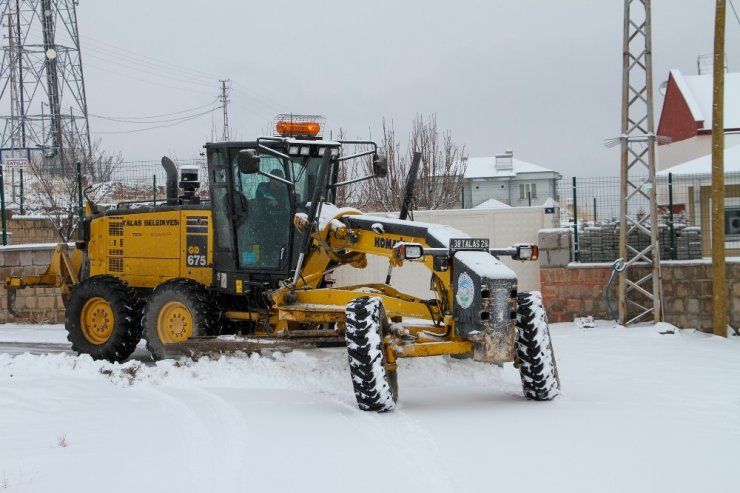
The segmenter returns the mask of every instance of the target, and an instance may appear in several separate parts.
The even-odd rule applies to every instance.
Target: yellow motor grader
[[[359,180],[385,178],[388,168],[374,141],[323,140],[319,119],[282,115],[276,121],[276,135],[249,142],[206,143],[210,200],[200,200],[197,170],[180,169],[166,157],[162,161],[167,173],[167,199],[162,203],[122,203],[105,211],[89,201],[76,246],[70,255],[65,244],[59,246],[45,275],[7,278],[10,309],[16,290],[28,286],[61,286],[66,307],[66,327],[73,350],[96,358],[120,362],[131,355],[142,336],[154,358],[237,350],[252,351],[267,348],[346,345],[357,404],[363,410],[388,411],[397,403],[397,358],[448,355],[499,365],[513,361],[519,368],[526,398],[549,401],[559,393],[559,381],[540,293],[518,293],[516,275],[497,259],[503,255],[524,261],[535,261],[539,252],[534,244],[492,249],[488,239],[473,238],[451,227],[364,214],[353,208],[337,208],[333,203],[337,189]],[[335,286],[329,276],[338,266],[366,267],[368,254],[386,257],[392,269],[407,262],[422,262],[429,270],[434,296],[426,300],[400,292],[387,283]],[[340,170],[361,158],[372,161],[372,174],[340,182]]]

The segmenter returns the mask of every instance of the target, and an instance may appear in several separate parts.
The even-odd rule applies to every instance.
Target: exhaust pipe
[[[167,177],[166,180],[166,196],[168,205],[176,205],[178,200],[178,174],[176,166],[172,160],[166,156],[163,156],[161,160],[162,165],[166,172]]]

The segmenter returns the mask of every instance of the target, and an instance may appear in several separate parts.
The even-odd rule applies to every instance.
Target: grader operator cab
[[[397,358],[452,355],[500,365],[512,361],[519,369],[526,398],[549,401],[559,393],[559,381],[540,293],[518,293],[516,275],[496,258],[504,254],[523,261],[538,259],[535,244],[492,249],[487,239],[475,239],[451,227],[363,214],[359,210],[334,206],[335,190],[353,182],[386,176],[387,167],[374,142],[323,140],[319,118],[282,115],[276,119],[276,135],[251,142],[206,143],[210,200],[202,202],[195,192],[199,186],[197,172],[181,168],[180,177],[172,160],[162,158],[168,177],[165,203],[127,203],[101,212],[91,202],[72,256],[60,244],[46,273],[40,276],[15,276],[6,280],[10,307],[17,288],[54,285],[62,288],[66,306],[66,329],[74,350],[100,360],[121,361],[129,357],[142,337],[155,358],[225,351],[342,345],[347,348],[356,400],[362,410],[388,411],[397,403]],[[434,296],[426,299],[401,293],[386,282],[339,287],[327,281],[327,275],[340,266],[366,267],[368,254],[386,257],[391,268],[419,261],[429,269]],[[371,159],[373,174],[339,182],[340,168],[359,159]]]

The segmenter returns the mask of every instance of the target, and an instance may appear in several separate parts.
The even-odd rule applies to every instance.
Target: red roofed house
[[[657,170],[663,170],[711,153],[712,104],[713,100],[713,78],[711,74],[686,76],[677,70],[671,70],[669,77],[657,132],[658,135],[668,137],[670,142],[659,145],[657,152]],[[725,148],[740,144],[740,73],[725,73],[724,123],[725,131]]]
[[[690,76],[684,76],[677,70],[671,70],[667,86],[657,134],[670,138],[670,142],[659,145],[657,151],[658,186],[659,196],[667,197],[667,178],[669,173],[674,176],[673,197],[674,208],[686,208],[690,226],[701,226],[703,257],[711,256],[711,233],[710,228],[711,206],[711,169],[712,163],[711,148],[713,89],[713,78],[711,74]],[[725,73],[724,123],[725,143],[725,248],[728,256],[740,256],[740,185],[737,180],[740,163],[740,73]],[[668,210],[668,204],[658,204],[662,208]]]

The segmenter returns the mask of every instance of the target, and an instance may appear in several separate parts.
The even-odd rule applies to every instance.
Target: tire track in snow
[[[247,431],[242,415],[238,413],[237,409],[223,398],[199,387],[166,387],[159,385],[145,388],[147,392],[160,402],[164,403],[163,410],[167,419],[175,418],[180,453],[184,451],[187,456],[188,465],[177,469],[188,474],[188,481],[181,486],[188,490],[202,489],[220,491],[237,491],[243,489],[244,484],[236,474],[244,475],[244,464],[238,460],[243,454]],[[222,417],[223,410],[227,410],[228,420]],[[232,447],[223,445],[232,441]]]
[[[247,483],[247,473],[249,472],[243,459],[246,452],[246,447],[249,431],[244,415],[241,409],[224,397],[212,390],[200,387],[191,388],[209,399],[223,412],[209,415],[217,417],[219,436],[220,441],[231,442],[231,446],[217,448],[218,453],[212,455],[219,458],[218,462],[224,473],[221,477],[225,479],[232,479],[222,486],[223,491],[242,491]],[[212,423],[206,415],[204,422]],[[231,390],[227,388],[223,390]]]
[[[439,492],[457,492],[446,465],[441,459],[444,455],[426,427],[397,406],[390,412],[380,413],[360,411],[353,399],[351,403],[337,396],[325,394],[331,401],[343,409],[337,413],[348,426],[356,432],[361,432],[362,436],[357,438],[358,443],[373,443],[381,453],[377,455],[379,461],[378,468],[382,468],[387,476],[389,472],[385,455],[391,455],[390,463],[399,464],[402,469],[412,471],[417,477],[418,491],[426,493]],[[366,425],[358,427],[358,421]],[[419,450],[426,451],[423,455],[419,454]],[[408,493],[417,490],[407,490]],[[420,440],[424,445],[419,446]],[[349,369],[347,373],[349,379]]]
[[[458,492],[449,473],[447,464],[442,461],[444,454],[428,428],[410,414],[405,412],[397,406],[393,412],[407,431],[407,436],[404,442],[414,446],[408,445],[408,456],[416,457],[419,464],[419,470],[434,478],[432,481],[434,489],[424,491]],[[417,450],[425,450],[425,456],[422,460]]]

